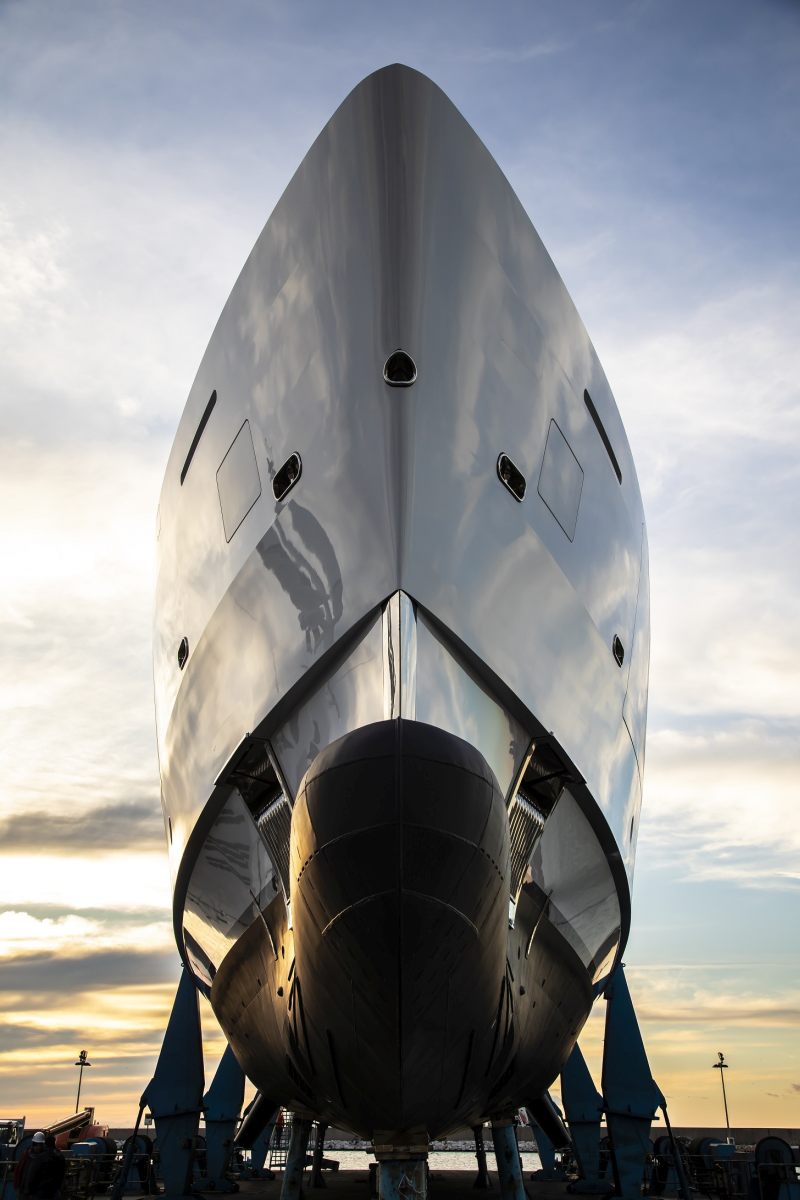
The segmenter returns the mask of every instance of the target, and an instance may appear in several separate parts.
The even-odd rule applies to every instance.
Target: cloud
[[[564,44],[560,40],[548,39],[515,46],[474,46],[452,50],[448,56],[453,61],[478,65],[510,64],[524,64],[543,58],[548,58],[561,52]]]
[[[12,814],[0,820],[0,854],[53,851],[67,853],[79,850],[85,854],[131,846],[139,850],[152,850],[164,847],[163,823],[160,809],[149,799],[108,805],[77,814],[60,812],[36,811]]]
[[[1,444],[5,467],[0,484],[0,505],[15,517],[0,525],[0,545],[7,587],[0,605],[0,743],[9,768],[0,783],[0,814],[22,815],[27,810],[77,814],[84,810],[140,803],[150,794],[154,813],[158,807],[158,777],[153,719],[150,628],[154,567],[154,517],[159,478],[144,455],[129,447],[84,448],[80,453],[5,444]]]
[[[141,947],[104,949],[76,954],[72,945],[67,953],[43,953],[23,954],[7,959],[3,964],[2,993],[5,1007],[9,1007],[9,998],[25,994],[42,999],[51,992],[68,997],[72,1003],[76,995],[100,989],[139,984],[142,980],[163,982],[176,977],[178,958],[177,949],[150,951],[145,941]],[[163,931],[159,931],[159,944],[164,945]]]
[[[672,871],[684,878],[729,880],[744,885],[772,889],[795,888],[800,884],[800,831],[794,818],[800,757],[793,719],[766,720],[762,718],[690,713],[672,725],[654,729],[649,735],[644,815],[639,837],[657,863],[669,863]]]
[[[178,977],[177,956],[173,957],[165,982],[131,980],[128,974],[106,974],[95,984],[92,962],[84,982],[86,990],[72,992],[55,988],[39,994],[19,996],[19,1004],[14,1008],[13,997],[3,996],[3,1020],[0,1029],[0,1091],[14,1097],[15,1108],[26,1113],[30,1122],[47,1123],[74,1109],[77,1074],[73,1065],[80,1048],[88,1048],[92,1068],[84,1077],[83,1101],[96,1107],[99,1120],[122,1126],[132,1126],[141,1093],[152,1075],[171,1008]],[[200,997],[200,1005],[206,1078],[209,1082],[226,1045],[207,1002]],[[153,968],[143,958],[137,962],[144,979]]]
[[[669,555],[687,551],[736,552],[740,565],[763,567],[765,560],[797,579],[797,564],[774,561],[775,548],[793,528],[786,498],[800,494],[800,478],[795,450],[800,444],[800,352],[794,332],[800,315],[800,301],[791,266],[781,263],[751,272],[745,284],[732,267],[724,268],[708,291],[683,300],[674,295],[627,318],[622,329],[622,314],[601,319],[602,356],[620,406],[635,456],[650,524]]]
[[[727,978],[718,976],[711,986],[704,967],[681,968],[671,964],[663,964],[648,970],[630,966],[626,972],[639,1020],[645,1023],[665,1023],[670,1031],[687,1025],[697,1027],[712,1026],[716,1029],[743,1027],[750,1029],[754,1042],[757,1037],[755,1030],[770,1027],[794,1027],[800,1024],[800,988],[793,983],[788,986],[765,986],[755,991],[748,979],[750,972],[738,964],[728,968]]]
[[[108,910],[136,910],[143,902],[149,909],[159,904],[168,911],[170,903],[169,875],[166,855],[162,853],[122,851],[87,857],[54,853],[4,855],[0,877],[0,905],[24,910],[26,902],[52,905],[76,911],[104,905]]]
[[[113,912],[106,912],[102,919],[88,917],[84,914],[68,914],[52,917],[37,917],[26,911],[8,910],[0,914],[0,959],[12,959],[19,966],[34,959],[39,967],[46,960],[60,961],[77,956],[85,958],[88,969],[92,956],[100,952],[121,951],[123,946],[132,947],[133,954],[150,953],[175,948],[167,912],[158,914],[160,919],[154,921],[152,913],[140,920],[120,921]],[[10,965],[7,961],[4,970]]]
[[[44,1028],[37,1028],[8,1022],[4,1022],[0,1029],[0,1054],[4,1055],[13,1052],[18,1056],[22,1054],[27,1057],[32,1050],[51,1049],[53,1041],[53,1031],[51,1026]],[[77,1043],[86,1031],[82,1029],[64,1029],[59,1032],[67,1039]]]
[[[12,429],[16,440],[81,454],[91,445],[141,451],[140,476],[150,467],[156,480],[201,357],[230,288],[289,175],[273,172],[265,160],[231,163],[226,171],[217,159],[216,187],[208,188],[208,145],[198,145],[176,130],[175,143],[141,150],[114,131],[97,140],[86,127],[70,130],[67,137],[48,120],[19,115],[0,123],[0,157],[9,164],[0,212],[0,363],[5,389],[0,405],[13,409]],[[147,517],[150,533],[157,494],[152,496]]]
[[[66,230],[60,222],[50,222],[47,228],[22,232],[15,228],[8,212],[0,211],[0,323],[7,324],[19,322],[34,316],[38,319],[44,318],[53,298],[64,289],[64,275],[59,262],[60,250],[66,235]]]
[[[742,1026],[750,1029],[761,1026],[776,1026],[792,1028],[800,1025],[800,995],[796,994],[785,998],[743,998],[738,995],[717,996],[698,990],[686,1005],[668,1003],[663,1006],[645,1003],[639,1008],[639,1016],[641,1020],[669,1022],[670,1026],[709,1024],[717,1028],[721,1026]]]

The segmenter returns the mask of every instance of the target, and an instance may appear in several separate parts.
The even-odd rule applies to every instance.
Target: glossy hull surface
[[[413,70],[391,66],[360,83],[323,130],[270,218],[225,307],[193,386],[169,462],[160,505],[155,664],[157,724],[178,944],[249,1076],[267,1096],[378,1138],[414,1129],[429,1135],[512,1108],[546,1089],[567,1056],[626,935],[644,752],[649,626],[646,541],[640,495],[624,431],[597,357],[556,271],[498,166],[440,89]],[[390,386],[383,366],[398,347],[412,357],[418,375],[411,386]]]

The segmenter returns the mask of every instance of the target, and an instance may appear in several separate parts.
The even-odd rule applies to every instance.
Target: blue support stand
[[[596,1089],[581,1050],[576,1042],[571,1055],[561,1072],[561,1095],[576,1160],[582,1178],[569,1186],[571,1192],[581,1194],[608,1194],[611,1185],[600,1178],[600,1153],[601,1121],[603,1110],[603,1099]]]
[[[211,1085],[203,1099],[205,1118],[208,1189],[223,1192],[236,1191],[236,1185],[227,1175],[234,1146],[234,1137],[244,1097],[245,1075],[231,1049],[228,1045],[221,1059]]]
[[[281,1190],[281,1200],[298,1200],[302,1193],[302,1180],[305,1167],[308,1144],[312,1125],[312,1120],[295,1115],[292,1122],[291,1137]]]
[[[645,1161],[650,1148],[650,1127],[658,1107],[665,1107],[665,1100],[652,1076],[624,974],[623,965],[619,963],[605,988],[607,1005],[602,1080],[605,1112],[611,1148],[617,1195],[626,1200],[640,1200]]]
[[[273,1100],[258,1091],[245,1111],[234,1140],[235,1145],[251,1152],[250,1165],[250,1175],[255,1178],[275,1179],[274,1173],[264,1166],[280,1108]]]
[[[202,1103],[204,1076],[200,1018],[197,991],[185,968],[182,973],[154,1075],[142,1096],[141,1105],[149,1108],[154,1118],[160,1159],[160,1173],[165,1185],[165,1195],[169,1197],[187,1196],[190,1192],[194,1149]]]
[[[563,1171],[556,1166],[556,1150],[554,1144],[541,1127],[531,1116],[529,1111],[530,1127],[533,1133],[540,1162],[540,1169],[532,1173],[531,1178],[540,1181],[550,1181],[561,1180],[565,1178]]]
[[[250,1161],[252,1177],[270,1179],[275,1177],[273,1172],[265,1168],[265,1164],[270,1142],[275,1125],[274,1117],[255,1140],[251,1150],[251,1157]]]
[[[502,1200],[525,1200],[525,1193],[522,1175],[522,1169],[514,1122],[510,1120],[492,1120],[492,1135],[497,1165]]]

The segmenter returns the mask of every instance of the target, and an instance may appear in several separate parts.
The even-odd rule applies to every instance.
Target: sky
[[[131,1125],[154,1064],[178,976],[155,752],[150,651],[156,504],[172,436],[216,318],[258,233],[313,139],[345,96],[369,71],[398,60],[428,73],[461,109],[506,173],[559,269],[603,363],[632,444],[649,527],[653,630],[647,763],[626,971],[653,1069],[676,1125],[722,1125],[716,1051],[725,1052],[732,1125],[800,1128],[800,538],[800,7],[795,0],[548,0],[416,3],[78,0],[0,0],[0,1104],[0,1112],[44,1124],[74,1109],[78,1050],[90,1051],[82,1096],[109,1125]],[[599,1081],[604,1002],[599,1002],[581,1041]],[[211,1011],[203,1002],[208,1081],[224,1044]]]

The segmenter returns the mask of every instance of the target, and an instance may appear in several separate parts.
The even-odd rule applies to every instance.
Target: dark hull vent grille
[[[292,809],[285,795],[281,793],[256,816],[256,825],[267,846],[271,858],[280,878],[286,899],[290,897],[289,878],[289,847]]]
[[[545,821],[545,815],[540,808],[519,790],[511,804],[509,815],[510,841],[510,899],[516,903],[535,844],[542,832]]]

